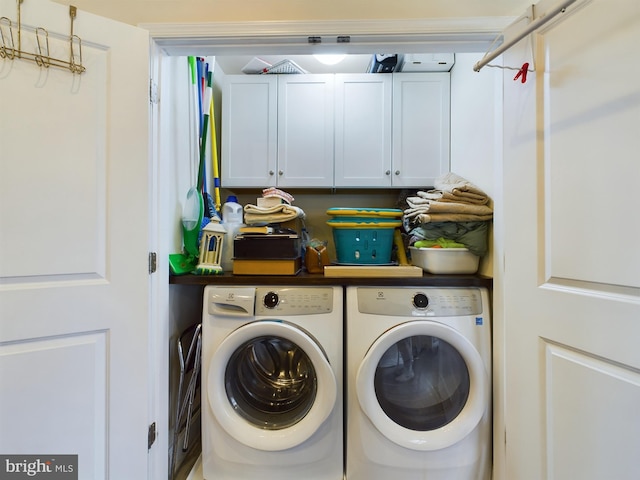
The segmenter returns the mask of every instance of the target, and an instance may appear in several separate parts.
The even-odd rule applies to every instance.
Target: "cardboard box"
[[[302,264],[302,257],[288,259],[234,259],[233,270],[233,275],[296,275],[300,272]]]

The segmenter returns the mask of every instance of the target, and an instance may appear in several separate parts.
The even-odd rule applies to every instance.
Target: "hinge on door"
[[[158,88],[157,84],[152,80],[154,79],[150,79],[149,84],[149,99],[151,104],[157,104],[159,103],[158,92]]]
[[[149,274],[155,273],[157,269],[157,256],[156,252],[149,252],[148,264],[149,268]]]
[[[156,423],[154,422],[149,426],[148,433],[148,450],[151,450],[150,449],[155,442],[157,436],[156,431]]]

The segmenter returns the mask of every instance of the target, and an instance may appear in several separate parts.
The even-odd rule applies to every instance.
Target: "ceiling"
[[[348,54],[342,61],[335,65],[326,65],[322,63],[313,55],[261,55],[257,56],[249,55],[228,55],[216,56],[217,69],[219,68],[226,74],[240,74],[245,66],[256,59],[261,60],[269,64],[274,65],[283,60],[290,60],[309,73],[367,73],[373,54]],[[448,71],[452,65],[440,67],[436,65],[431,65],[427,67],[431,71]],[[430,58],[436,57],[436,54],[424,54]]]
[[[257,57],[252,55],[236,55],[234,56],[216,56],[216,64],[227,74],[237,74],[242,73],[242,69],[251,61],[256,58],[269,64],[274,65],[283,60],[290,60],[294,62],[303,69],[310,73],[365,73],[372,55],[347,55],[343,61],[336,65],[324,65],[312,55],[258,55]]]
[[[238,74],[255,56],[273,64],[284,59],[292,60],[309,73],[365,73],[374,53],[432,54],[484,52],[500,43],[502,37],[499,33],[510,20],[506,19],[481,18],[477,19],[422,19],[313,22],[308,21],[262,22],[251,22],[177,25],[155,24],[145,25],[156,45],[166,55],[215,57],[219,67],[225,74]],[[320,53],[346,53],[349,57],[337,66],[327,67],[319,63],[312,55]]]

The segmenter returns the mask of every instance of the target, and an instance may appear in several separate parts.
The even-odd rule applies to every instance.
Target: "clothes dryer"
[[[346,477],[350,480],[490,480],[492,467],[491,388],[491,326],[487,289],[473,288],[400,287],[348,287],[346,301],[346,398]]]
[[[343,293],[341,287],[279,287],[207,286],[204,292],[202,366],[202,411],[203,433],[202,471],[206,480],[281,480],[285,479],[338,480],[343,478],[344,465],[343,442]]]

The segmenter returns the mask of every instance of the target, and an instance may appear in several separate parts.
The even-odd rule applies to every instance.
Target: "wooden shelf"
[[[329,285],[356,286],[420,286],[483,287],[491,289],[493,285],[493,278],[480,275],[442,275],[424,274],[420,277],[326,277],[322,274],[311,274],[303,271],[297,275],[235,275],[231,274],[215,275],[194,275],[190,274],[174,276],[170,274],[169,283],[173,285],[192,285],[196,286],[211,285],[294,285],[298,286]]]

